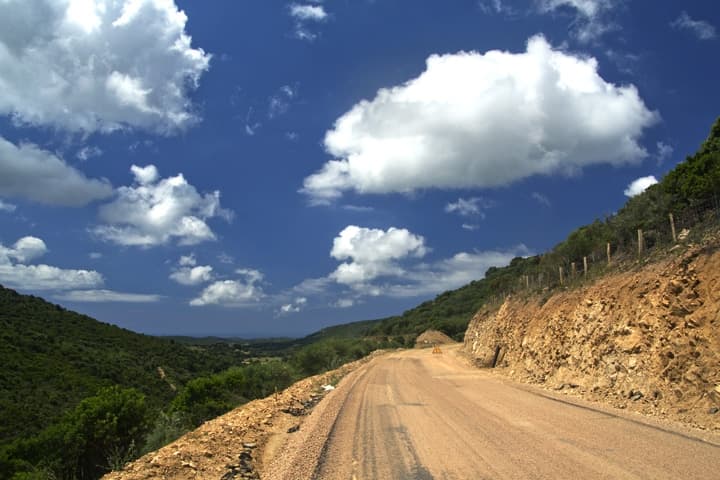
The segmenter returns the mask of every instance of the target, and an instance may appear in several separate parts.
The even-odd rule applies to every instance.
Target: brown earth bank
[[[716,236],[700,245],[676,247],[664,260],[645,265],[638,264],[625,271],[609,274],[593,282],[555,293],[517,294],[507,298],[499,308],[484,307],[472,318],[465,336],[464,351],[481,367],[499,366],[501,372],[516,380],[538,384],[546,388],[654,416],[663,417],[703,429],[720,429],[720,303],[720,242]]]
[[[110,472],[102,480],[132,480],[155,479],[173,480],[196,479],[258,479],[264,456],[273,455],[278,443],[290,433],[298,430],[302,420],[332,388],[323,386],[334,385],[342,378],[384,352],[377,351],[367,357],[344,365],[335,370],[301,380],[284,390],[272,396],[250,402],[230,412],[207,422],[173,442],[128,464],[120,471]]]
[[[454,340],[444,333],[440,331],[434,330],[427,330],[418,336],[415,342],[415,348],[426,348],[442,344],[451,344],[456,343]]]

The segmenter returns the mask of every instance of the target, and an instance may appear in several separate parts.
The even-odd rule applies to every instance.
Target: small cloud
[[[479,225],[475,224],[471,224],[463,223],[462,226],[463,229],[470,231],[475,231],[479,229]]]
[[[268,113],[268,118],[272,119],[278,116],[285,114],[289,109],[291,100],[297,96],[297,90],[288,85],[284,85],[274,94],[269,98]]]
[[[210,281],[214,278],[212,266],[197,266],[194,255],[187,256],[181,256],[178,262],[179,268],[177,268],[170,274],[169,278],[174,281],[180,284],[189,286],[202,284]]]
[[[98,252],[93,252],[89,253],[89,258],[95,260],[99,259],[103,257],[102,253]]]
[[[494,14],[512,15],[517,12],[509,5],[502,0],[478,0],[478,6],[483,13],[490,14],[496,13]]]
[[[4,201],[0,199],[0,212],[6,212],[11,213],[15,211],[17,207],[13,204],[4,202]]]
[[[254,305],[266,295],[258,284],[263,277],[259,271],[251,269],[239,269],[235,271],[244,278],[233,280],[224,280],[216,281],[205,288],[198,297],[190,301],[190,306],[199,306],[216,305],[228,307],[245,307]]]
[[[533,192],[531,195],[532,198],[539,203],[544,206],[549,207],[551,206],[551,203],[547,196],[544,195],[538,192]]]
[[[86,146],[81,149],[76,153],[76,157],[83,162],[95,157],[97,157],[103,154],[103,151],[99,148],[95,146]]]
[[[326,21],[329,16],[322,5],[303,5],[294,3],[289,6],[289,12],[295,21],[295,25],[294,36],[298,39],[312,42],[316,39],[318,35],[309,29],[308,24],[313,23],[320,23]]]
[[[192,267],[197,265],[197,262],[194,254],[190,253],[192,254],[190,254],[186,256],[181,256],[178,261],[178,265],[182,266],[183,267]]]
[[[651,176],[641,177],[635,180],[624,190],[624,194],[629,197],[633,197],[638,195],[644,192],[648,188],[653,185],[659,183],[655,176],[649,175]]]
[[[573,11],[575,19],[572,23],[572,28],[574,36],[581,42],[586,43],[597,39],[606,33],[618,29],[618,26],[608,18],[612,10],[620,0],[536,0],[540,13],[546,13],[566,10]]]
[[[355,302],[353,299],[346,298],[344,299],[339,299],[334,303],[331,305],[337,308],[349,308],[353,306],[354,306]]]
[[[670,145],[666,144],[660,140],[656,145],[657,149],[656,157],[658,165],[662,164],[666,160],[672,156],[674,152],[674,148]]]
[[[299,139],[299,135],[297,132],[291,131],[285,133],[285,138],[290,141],[296,141]]]
[[[691,32],[700,40],[710,40],[716,38],[717,34],[714,26],[708,22],[703,20],[695,20],[689,16],[687,12],[683,11],[680,16],[670,23],[670,26],[679,30],[685,30]]]
[[[375,211],[373,207],[366,206],[348,205],[343,205],[341,208],[344,210],[354,212],[370,212]]]
[[[290,15],[295,18],[301,21],[324,21],[328,16],[323,6],[292,4],[290,7]]]
[[[57,299],[74,302],[87,303],[152,303],[160,301],[163,297],[155,294],[143,294],[120,292],[102,289],[100,290],[74,290],[55,296]]]
[[[234,258],[226,253],[222,252],[217,257],[217,258],[220,263],[227,264],[233,264],[235,260],[234,259]]]
[[[307,299],[304,297],[298,297],[294,302],[287,304],[281,306],[279,313],[280,315],[300,312],[307,303]]]
[[[485,215],[484,210],[488,209],[494,206],[494,202],[488,200],[480,197],[474,197],[466,199],[460,198],[454,203],[450,203],[446,205],[445,212],[450,213],[456,213],[462,216],[478,216],[484,219]]]
[[[245,124],[245,133],[249,136],[254,136],[261,125],[259,122],[252,122],[253,109],[254,108],[250,107],[246,115]]]

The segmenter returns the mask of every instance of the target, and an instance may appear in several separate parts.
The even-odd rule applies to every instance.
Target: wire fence
[[[621,236],[603,245],[578,258],[560,258],[552,252],[540,256],[537,265],[531,266],[511,284],[500,290],[488,300],[487,304],[496,306],[504,302],[509,295],[525,292],[547,292],[560,288],[567,288],[577,286],[611,271],[617,271],[619,267],[627,267],[646,261],[655,255],[666,251],[676,245],[691,243],[700,239],[704,233],[720,225],[720,194],[712,197],[676,212],[666,211],[664,215],[655,216],[655,222],[649,222],[649,228],[635,228],[631,239],[627,235]],[[664,216],[665,220],[659,221]]]

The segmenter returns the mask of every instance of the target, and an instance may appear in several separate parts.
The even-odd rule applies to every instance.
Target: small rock
[[[292,427],[287,430],[287,433],[293,433],[299,431],[300,428],[299,425],[297,425]]]
[[[257,447],[257,443],[255,442],[246,442],[241,445],[245,448],[252,449],[253,449]]]
[[[645,396],[644,395],[641,391],[637,390],[631,390],[629,394],[628,398],[633,401],[637,401],[643,398]]]
[[[717,414],[720,410],[720,408],[716,407],[711,407],[708,411],[709,414]]]

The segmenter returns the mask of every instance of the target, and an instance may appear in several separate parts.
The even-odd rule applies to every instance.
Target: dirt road
[[[487,372],[467,366],[456,354],[454,346],[435,356],[428,349],[394,353],[376,359],[344,379],[338,388],[322,402],[300,428],[266,465],[263,479],[337,479],[341,480],[412,479],[605,479],[720,478],[720,436],[709,434],[697,435],[654,423],[635,415],[628,415],[552,395],[499,378]]]

